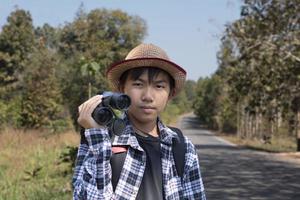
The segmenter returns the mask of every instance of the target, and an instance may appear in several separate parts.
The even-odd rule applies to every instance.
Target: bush
[[[164,123],[166,124],[170,124],[176,121],[176,120],[180,113],[180,109],[176,106],[178,105],[172,104],[168,104],[165,110],[161,115],[161,117]]]
[[[20,117],[20,103],[19,99],[16,98],[9,101],[6,101],[0,100],[0,125],[2,126],[6,126],[19,127]]]

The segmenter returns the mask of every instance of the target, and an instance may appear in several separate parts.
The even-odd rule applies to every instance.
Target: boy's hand
[[[83,127],[87,129],[92,128],[103,128],[103,126],[101,126],[98,124],[96,122],[92,117],[92,113],[97,106],[98,105],[101,103],[102,99],[102,95],[96,95],[89,99],[78,107],[79,116],[77,120],[78,123]]]

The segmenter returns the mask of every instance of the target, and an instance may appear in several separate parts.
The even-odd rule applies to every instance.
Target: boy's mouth
[[[151,106],[141,106],[142,109],[155,109],[155,107]]]
[[[152,113],[155,109],[155,107],[151,106],[141,106],[140,108],[144,111],[142,112],[148,113]]]

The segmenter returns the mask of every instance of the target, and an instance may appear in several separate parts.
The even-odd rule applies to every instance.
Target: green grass
[[[73,133],[66,133],[58,135],[50,135],[34,132],[21,132],[11,130],[0,134],[0,200],[24,200],[22,199],[39,200],[55,199],[59,200],[70,199],[72,198],[71,180],[72,176],[72,168],[70,162],[62,162],[61,156],[67,151],[69,146],[77,146],[79,138],[77,134]]]

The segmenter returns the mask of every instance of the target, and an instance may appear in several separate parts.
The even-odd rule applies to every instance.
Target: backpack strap
[[[84,144],[88,145],[88,141],[86,140],[85,133],[85,128],[81,127],[80,128],[80,144]]]
[[[173,138],[172,149],[173,155],[177,172],[180,177],[183,178],[184,170],[185,158],[186,150],[186,146],[184,137],[182,132],[180,129],[173,127],[169,127],[172,131],[176,132],[176,133],[178,137],[174,139]]]
[[[115,191],[121,174],[122,169],[124,165],[127,153],[127,151],[121,151],[123,152],[113,153],[111,158],[110,161],[112,173],[112,178],[111,180],[113,188],[113,191]]]

